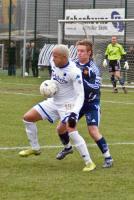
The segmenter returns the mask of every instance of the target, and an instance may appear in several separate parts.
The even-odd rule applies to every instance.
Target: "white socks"
[[[104,153],[103,154],[104,158],[108,158],[111,157],[109,150],[108,150]]]
[[[92,161],[89,154],[86,144],[83,138],[81,138],[83,137],[79,135],[78,131],[72,131],[74,132],[70,132],[69,135],[76,147],[83,159],[86,165],[87,164],[92,162]]]
[[[36,124],[32,122],[30,122],[23,120],[25,127],[28,139],[33,150],[39,150],[40,148],[40,146],[38,142],[37,129]]]
[[[67,147],[67,149],[70,148],[72,146],[70,142],[68,144],[64,145],[66,149]]]
[[[86,144],[83,138],[79,135],[78,131],[74,131],[70,133],[69,132],[69,136],[72,140],[74,144],[79,152],[85,163],[86,164],[91,163],[92,161],[89,154]],[[37,150],[41,149],[40,148],[40,146],[38,142],[37,129],[36,124],[32,122],[28,122],[24,120],[23,120],[25,127],[28,139],[32,148],[32,149]]]

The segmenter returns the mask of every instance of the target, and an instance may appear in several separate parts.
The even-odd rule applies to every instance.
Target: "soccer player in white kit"
[[[69,135],[84,161],[85,162],[85,166],[82,171],[90,171],[94,170],[96,166],[91,159],[85,142],[83,138],[79,134],[76,128],[75,124],[78,118],[80,110],[83,104],[84,100],[84,90],[82,80],[82,76],[81,72],[72,61],[69,60],[69,52],[68,48],[64,45],[56,45],[53,50],[52,55],[53,58],[51,63],[52,67],[52,79],[56,81],[58,87],[58,91],[53,97],[43,101],[34,106],[34,107],[25,114],[23,120],[28,138],[31,146],[29,149],[20,151],[19,155],[24,157],[29,156],[33,154],[38,155],[41,153],[40,146],[38,142],[37,130],[36,121],[48,119],[47,120],[52,123],[56,121],[56,120],[60,120],[60,131],[68,131]]]

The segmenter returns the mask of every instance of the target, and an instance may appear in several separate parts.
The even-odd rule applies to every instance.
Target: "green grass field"
[[[64,160],[58,162],[55,158],[56,155],[62,147],[55,130],[56,124],[51,124],[46,121],[42,121],[37,124],[39,132],[39,140],[42,147],[42,154],[39,156],[33,156],[26,158],[19,157],[18,153],[21,148],[29,146],[22,121],[23,114],[36,103],[42,100],[42,98],[39,93],[39,86],[43,79],[34,78],[30,77],[26,78],[16,77],[9,77],[1,72],[0,77],[0,200],[134,200],[134,178],[133,174],[134,170],[134,90],[129,90],[129,94],[125,94],[121,91],[117,94],[113,94],[110,89],[102,89],[101,113],[102,115],[100,129],[109,144],[112,156],[114,160],[114,164],[113,168],[107,169],[102,169],[103,158],[99,150],[92,140],[87,131],[84,119],[79,122],[78,127],[79,131],[86,141],[92,158],[98,167],[91,173],[83,173],[82,170],[84,164],[78,153],[76,151]]]

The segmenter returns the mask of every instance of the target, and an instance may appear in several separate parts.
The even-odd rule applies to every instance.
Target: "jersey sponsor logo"
[[[61,84],[68,83],[66,79],[65,81],[65,75],[64,77],[60,77],[60,76],[53,73],[52,75],[54,80],[55,80]]]
[[[124,24],[122,21],[115,21],[117,22],[112,22],[113,26],[119,31],[117,32],[123,32],[124,30],[125,25]],[[116,11],[113,11],[111,14],[111,19],[121,19],[121,15]]]

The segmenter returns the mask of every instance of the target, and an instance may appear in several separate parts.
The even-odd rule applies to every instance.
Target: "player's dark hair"
[[[76,42],[76,46],[81,45],[86,46],[87,47],[87,51],[91,51],[91,58],[93,55],[93,45],[89,40],[85,39],[84,40],[80,40]]]

